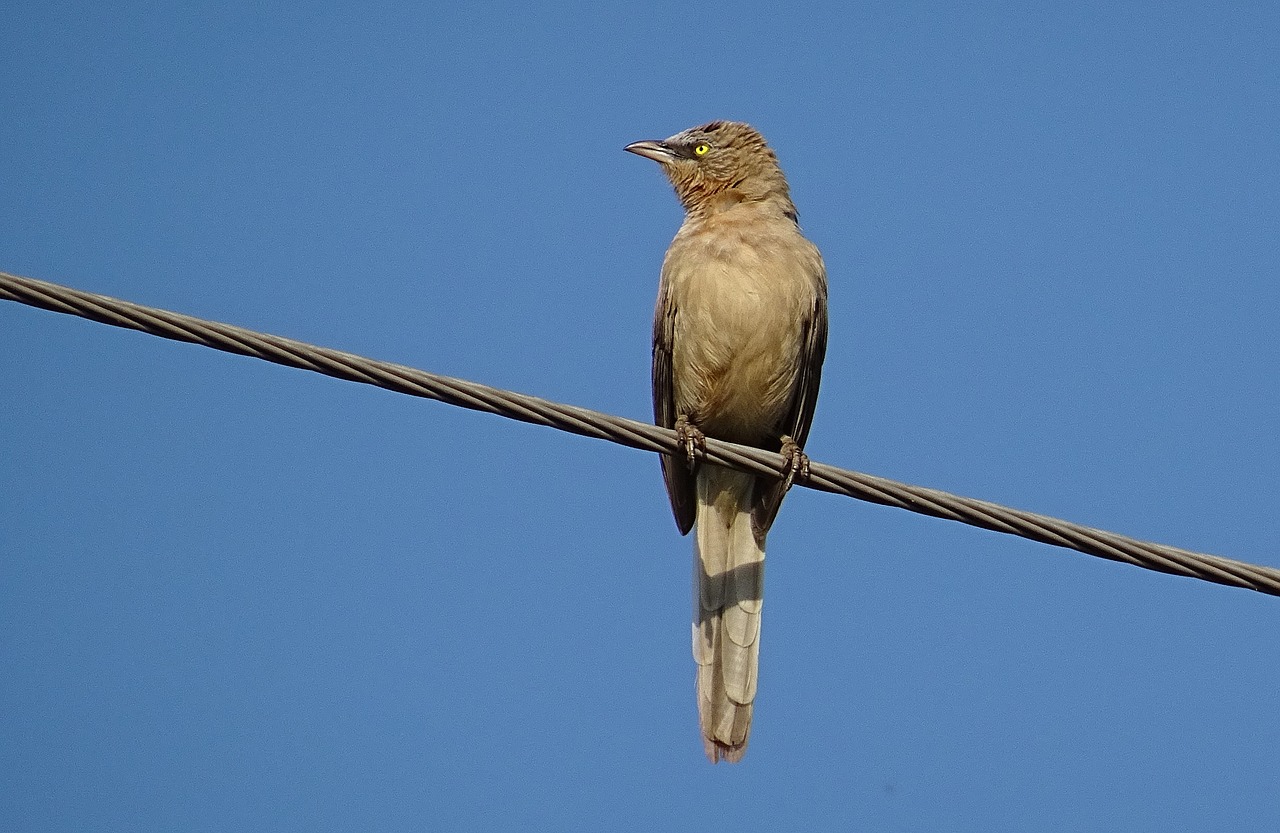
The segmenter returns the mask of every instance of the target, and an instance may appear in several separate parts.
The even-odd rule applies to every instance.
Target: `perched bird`
[[[745,753],[756,692],[766,533],[793,478],[808,472],[802,448],[811,426],[827,339],[827,289],[824,263],[817,248],[801,234],[785,177],[761,134],[744,123],[715,121],[660,140],[634,142],[624,149],[660,163],[685,210],[685,218],[663,261],[654,325],[653,390],[655,422],[678,431],[687,459],[663,455],[662,470],[676,522],[683,535],[695,527],[692,648],[697,665],[696,692],[706,755],[712,761],[738,762]],[[780,452],[788,457],[788,473],[782,478],[758,477],[711,464],[698,464],[695,452],[706,436]]]

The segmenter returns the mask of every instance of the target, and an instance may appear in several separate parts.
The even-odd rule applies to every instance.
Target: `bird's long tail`
[[[713,465],[704,465],[697,474],[697,509],[693,569],[694,575],[692,649],[698,666],[696,688],[701,726],[707,756],[714,763],[721,759],[737,763],[745,753],[756,693],[764,563],[764,535],[753,532],[751,511],[754,476]]]

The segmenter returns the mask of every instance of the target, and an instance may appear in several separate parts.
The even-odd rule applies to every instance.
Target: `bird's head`
[[[713,211],[718,205],[743,201],[763,201],[778,197],[793,214],[788,187],[775,155],[758,131],[743,122],[714,121],[707,124],[685,130],[664,140],[645,140],[626,145],[625,150],[659,162],[687,212],[694,213]]]

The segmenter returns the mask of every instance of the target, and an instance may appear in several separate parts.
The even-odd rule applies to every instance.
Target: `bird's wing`
[[[799,445],[803,447],[807,439],[813,419],[820,383],[821,371],[827,345],[828,315],[824,280],[823,291],[817,294],[806,328],[800,357],[801,365],[796,387],[788,413],[789,436]]]
[[[806,442],[813,419],[820,384],[821,370],[826,351],[828,322],[825,268],[819,260],[814,302],[803,324],[798,373],[787,413],[781,430],[802,448]],[[785,493],[784,484],[780,481],[757,480],[756,500],[753,512],[754,525],[760,533],[766,532],[773,522]]]
[[[672,362],[675,320],[677,313],[664,267],[654,321],[652,378],[654,414],[656,425],[673,429],[678,416],[676,412]],[[693,526],[696,510],[694,477],[685,459],[664,454],[660,456],[662,470],[674,516],[681,534],[687,534]]]

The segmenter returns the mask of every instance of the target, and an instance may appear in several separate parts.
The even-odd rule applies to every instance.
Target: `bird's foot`
[[[799,445],[789,436],[783,435],[781,445],[780,452],[785,459],[783,474],[784,481],[783,492],[789,490],[793,483],[806,481],[810,475],[810,460]]]
[[[677,435],[677,441],[684,447],[688,467],[691,472],[696,468],[699,457],[705,457],[706,449],[705,434],[690,422],[685,415],[681,415],[677,418],[674,428]]]

